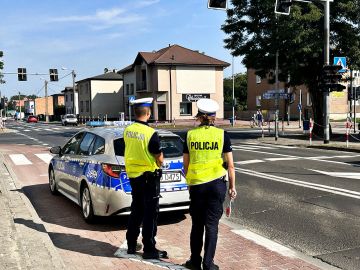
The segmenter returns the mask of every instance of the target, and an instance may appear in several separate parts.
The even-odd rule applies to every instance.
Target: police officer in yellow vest
[[[160,251],[155,247],[156,243],[155,238],[157,231],[157,220],[159,208],[160,186],[161,170],[160,170],[163,160],[163,155],[160,148],[160,143],[158,135],[153,128],[149,127],[147,122],[151,115],[151,108],[153,98],[145,98],[131,101],[131,103],[134,107],[136,122],[125,128],[124,132],[125,150],[125,166],[126,172],[130,180],[132,191],[132,200],[131,209],[126,236],[128,247],[127,254],[135,254],[138,246],[137,239],[140,233],[140,227],[143,223],[142,229],[143,255],[143,259],[152,259],[167,258],[167,251]]]
[[[184,265],[190,269],[201,269],[201,264],[204,270],[215,270],[220,268],[213,261],[216,249],[218,233],[218,224],[223,212],[223,204],[225,199],[227,187],[225,177],[228,171],[229,177],[229,182],[228,193],[231,199],[236,198],[235,179],[235,174],[233,162],[232,148],[229,136],[225,131],[214,126],[215,115],[219,107],[216,101],[209,99],[201,99],[197,101],[198,113],[196,117],[200,122],[199,126],[187,132],[183,153],[184,164],[184,168],[190,193],[190,214],[192,218],[192,225],[190,239],[191,257]],[[202,260],[201,253],[203,246],[203,238],[205,230],[204,257]]]

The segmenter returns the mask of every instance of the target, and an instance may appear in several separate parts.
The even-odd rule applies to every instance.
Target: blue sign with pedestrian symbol
[[[297,107],[299,112],[302,110],[302,105],[299,103]]]
[[[129,95],[128,100],[131,101],[135,100],[135,96],[130,96]]]
[[[341,73],[343,73],[347,71],[346,66],[346,57],[334,57],[334,61],[333,64],[336,65],[341,65],[342,67],[342,69],[338,71]]]

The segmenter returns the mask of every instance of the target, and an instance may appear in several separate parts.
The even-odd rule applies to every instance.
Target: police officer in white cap
[[[147,122],[151,115],[151,108],[153,98],[144,98],[131,101],[131,103],[134,107],[136,122],[125,128],[124,132],[125,150],[125,166],[126,172],[130,180],[132,191],[132,200],[131,209],[126,236],[128,247],[127,254],[135,254],[138,246],[137,239],[140,233],[140,227],[143,223],[142,229],[143,255],[143,259],[152,259],[167,258],[167,252],[158,250],[155,246],[156,244],[155,238],[157,231],[157,220],[159,208],[160,186],[161,170],[160,170],[163,160],[163,154],[160,148],[160,143],[158,134],[153,128],[149,127]]]
[[[187,182],[189,186],[190,198],[190,214],[192,218],[192,226],[190,238],[191,257],[184,265],[190,269],[197,269],[212,270],[220,269],[213,261],[216,249],[218,233],[218,224],[223,212],[223,204],[225,199],[227,187],[225,177],[228,171],[229,177],[229,183],[228,192],[230,199],[234,199],[237,194],[235,187],[235,175],[231,142],[229,136],[225,131],[214,126],[215,116],[219,106],[216,101],[209,99],[200,99],[197,101],[198,113],[196,117],[200,124],[199,126],[187,132],[183,153],[184,167]],[[205,231],[204,258],[201,257],[204,231]]]

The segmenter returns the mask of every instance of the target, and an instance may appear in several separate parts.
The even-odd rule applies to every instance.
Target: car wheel
[[[64,126],[67,126],[67,124],[68,123],[64,122]]]
[[[95,218],[93,210],[91,197],[89,189],[86,185],[82,190],[81,195],[81,204],[82,214],[84,218],[87,223],[91,223],[93,222]]]
[[[57,195],[58,193],[57,187],[55,179],[55,174],[53,169],[51,167],[49,174],[49,185],[50,191],[53,195]]]

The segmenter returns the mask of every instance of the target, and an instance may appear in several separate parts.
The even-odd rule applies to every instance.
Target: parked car
[[[69,124],[78,126],[78,120],[76,116],[72,114],[66,114],[62,116],[61,121],[63,126],[69,125]]]
[[[26,121],[28,122],[26,123],[37,123],[38,121],[37,117],[33,115],[30,115],[28,116]]]
[[[50,163],[48,170],[50,190],[52,194],[62,193],[81,207],[83,217],[87,222],[91,222],[97,216],[124,215],[129,214],[132,199],[130,183],[125,170],[124,157],[124,143],[123,134],[124,128],[99,127],[81,131],[76,134],[62,147],[58,146],[50,149],[51,153],[55,154]],[[189,205],[189,194],[184,175],[182,154],[183,140],[177,135],[168,131],[158,130],[161,146],[164,156],[163,174],[161,180],[160,211],[187,210]]]

